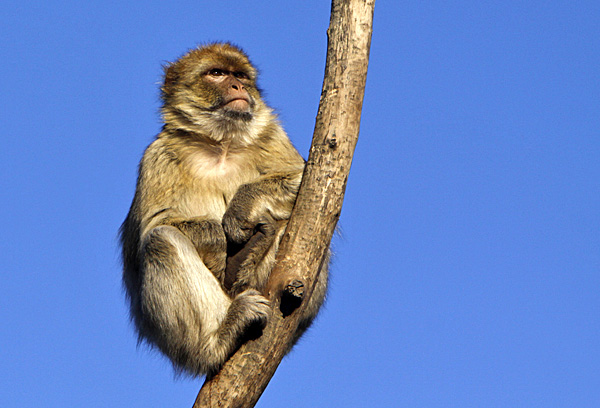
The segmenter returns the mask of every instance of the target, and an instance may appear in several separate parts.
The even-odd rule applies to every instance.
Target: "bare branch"
[[[260,338],[247,342],[227,362],[219,373],[207,380],[198,395],[194,407],[251,407],[255,405],[292,342],[301,312],[312,292],[320,266],[325,262],[328,247],[340,215],[344,193],[354,150],[358,137],[370,47],[374,0],[333,0],[328,35],[328,49],[324,81],[311,149],[296,204],[278,252],[276,265],[272,272],[267,291],[274,307],[272,315]],[[285,316],[281,312],[282,296],[302,301],[298,309]]]

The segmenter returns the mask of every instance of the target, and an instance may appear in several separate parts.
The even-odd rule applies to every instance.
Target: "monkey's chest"
[[[216,219],[221,219],[226,210],[229,203],[241,185],[255,181],[259,176],[259,172],[254,166],[234,158],[226,160],[219,160],[203,157],[199,157],[187,166],[187,174],[190,179],[190,184],[192,188],[184,193],[185,198],[181,201],[190,216],[206,216]]]

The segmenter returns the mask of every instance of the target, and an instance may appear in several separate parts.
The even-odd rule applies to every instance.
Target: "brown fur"
[[[141,339],[157,347],[170,358],[177,369],[195,375],[215,372],[236,349],[248,328],[253,325],[264,325],[270,313],[269,301],[260,294],[268,280],[279,242],[294,203],[305,163],[292,145],[272,111],[263,101],[256,83],[256,70],[241,50],[229,44],[212,44],[191,51],[166,68],[162,91],[164,128],[146,151],[140,163],[136,192],[128,215],[121,228],[124,270],[123,279],[130,305],[131,316]],[[298,337],[316,316],[325,296],[327,272],[323,270],[298,333]],[[259,229],[261,233],[233,259],[226,274],[226,257],[244,246]]]

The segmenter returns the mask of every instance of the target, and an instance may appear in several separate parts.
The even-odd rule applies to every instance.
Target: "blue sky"
[[[334,241],[335,259],[328,302],[317,323],[281,365],[257,406],[262,407],[596,407],[600,406],[600,191],[600,3],[596,1],[451,1],[405,2],[377,1],[370,64],[359,139],[340,223],[342,235]],[[122,294],[116,233],[131,203],[138,160],[160,128],[158,90],[163,62],[173,60],[198,43],[224,39],[242,45],[262,72],[260,83],[299,151],[306,156],[311,139],[323,77],[330,4],[326,1],[278,2],[202,2],[6,1],[0,6],[2,159],[0,165],[4,233],[0,243],[2,279],[0,290],[0,407],[190,407],[202,382],[176,378],[165,358],[136,344]]]

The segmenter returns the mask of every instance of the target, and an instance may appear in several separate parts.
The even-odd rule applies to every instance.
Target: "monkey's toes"
[[[263,296],[257,291],[253,289],[250,289],[243,292],[236,297],[236,301],[240,301],[243,305],[245,313],[249,320],[253,322],[256,322],[262,325],[266,324],[271,312],[271,304],[269,300]]]

